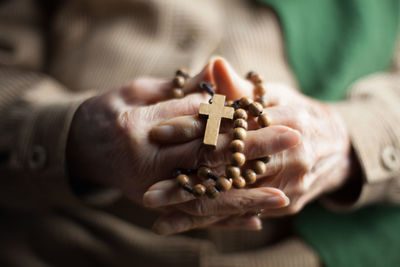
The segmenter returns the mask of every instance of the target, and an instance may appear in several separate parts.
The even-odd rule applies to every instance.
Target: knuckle
[[[303,195],[306,191],[305,185],[302,179],[300,178],[298,181],[298,182],[293,191],[294,194],[297,195]]]
[[[187,139],[193,138],[194,137],[198,135],[199,130],[201,127],[201,123],[199,120],[193,119],[195,120],[191,120],[189,124],[189,127],[179,127],[180,132],[182,136],[183,137]]]
[[[211,167],[217,167],[222,162],[224,163],[229,162],[229,155],[231,155],[227,152],[222,152],[218,150],[214,150],[208,147],[202,146],[201,146],[198,151],[199,159],[199,164]]]
[[[193,128],[181,127],[177,127],[179,128],[176,128],[178,135],[182,135],[180,136],[185,139],[189,139],[193,137],[194,133],[195,132]]]
[[[184,99],[186,101],[182,104],[186,106],[185,110],[187,110],[187,114],[196,114],[198,110],[199,102],[199,101],[192,97]]]
[[[198,200],[194,202],[193,215],[198,216],[205,216],[207,213],[208,209],[205,201],[201,200]]]
[[[301,173],[305,173],[310,172],[313,166],[311,157],[304,153],[299,153],[296,157],[294,163],[294,167]]]
[[[287,214],[290,215],[294,215],[299,213],[302,208],[302,206],[297,202],[292,205],[290,205],[287,209]]]
[[[124,111],[120,112],[118,112],[117,116],[115,121],[116,125],[120,130],[125,131],[127,130],[129,122],[129,116],[128,112]]]
[[[302,111],[297,111],[293,112],[294,116],[294,127],[300,131],[303,132],[305,129],[309,129],[310,125],[310,120],[308,112],[301,110]]]
[[[139,79],[132,80],[131,83],[130,81],[126,87],[130,89],[134,89],[139,86],[142,81],[142,78],[137,78]]]
[[[235,200],[227,202],[230,207],[228,207],[232,210],[235,210],[239,212],[243,212],[247,210],[248,208],[253,207],[257,204],[256,203],[255,199],[247,197],[240,197]]]
[[[188,215],[190,216],[186,216],[186,217],[188,221],[186,225],[185,230],[189,230],[196,227],[200,225],[200,224],[196,217],[192,216]]]

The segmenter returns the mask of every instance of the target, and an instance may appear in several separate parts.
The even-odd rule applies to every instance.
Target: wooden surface
[[[207,115],[208,117],[204,138],[203,143],[207,145],[216,146],[218,137],[221,120],[222,118],[233,119],[234,108],[230,107],[225,107],[225,95],[214,94],[212,100],[212,104],[208,104],[202,103],[200,104],[199,115]]]

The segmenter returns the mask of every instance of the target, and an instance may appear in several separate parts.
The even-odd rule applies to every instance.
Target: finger
[[[148,77],[143,77],[137,79],[122,87],[120,93],[122,97],[127,104],[149,104],[154,103],[170,98],[172,84],[172,80],[159,79]]]
[[[168,161],[172,166],[195,169],[203,165],[213,168],[230,163],[232,154],[228,148],[232,140],[231,134],[220,134],[218,138],[218,144],[214,149],[203,145],[201,139],[196,139],[187,143],[165,147],[159,151],[160,156]],[[299,132],[284,126],[272,126],[252,131],[248,131],[244,143],[245,147],[244,152],[247,160],[251,160],[265,157],[277,153],[295,146],[301,142],[301,136]]]
[[[180,116],[193,115],[198,114],[200,103],[205,103],[209,101],[210,96],[205,93],[194,93],[180,99],[174,99],[158,103],[152,106],[149,111],[153,114],[157,114],[157,118],[158,123]]]
[[[201,137],[205,130],[206,122],[207,121],[197,115],[189,115],[187,116],[182,116],[173,118],[162,123],[156,126],[151,129],[150,134],[151,138],[159,143],[167,144],[174,143],[181,143],[185,142]],[[221,133],[225,133],[229,131],[232,127],[230,122],[226,121],[222,121],[220,131]]]
[[[222,216],[191,216],[187,214],[178,211],[176,212],[168,213],[159,217],[155,222],[153,226],[153,231],[160,235],[169,235],[187,231],[198,228],[203,228],[208,226],[226,217]]]
[[[294,128],[298,128],[299,119],[306,121],[310,119],[304,117],[308,115],[306,114],[308,113],[302,113],[300,114],[296,108],[291,106],[273,106],[265,109],[264,108],[264,112],[268,118],[269,124],[270,125],[283,125]]]
[[[257,216],[250,215],[248,214],[244,214],[246,215],[238,216],[231,216],[225,219],[223,219],[210,226],[213,228],[227,230],[242,230],[257,231],[262,229],[262,224],[261,219]]]
[[[229,191],[222,194],[219,198],[215,199],[203,198],[179,204],[174,207],[188,214],[196,216],[209,216],[216,215],[221,216],[225,215],[243,214],[250,211],[253,212],[262,209],[270,209],[281,208],[289,205],[290,201],[286,195],[279,189],[268,187],[259,187],[261,188],[239,189],[232,189]]]
[[[158,182],[151,186],[148,190],[143,196],[143,206],[150,208],[156,208],[170,205],[188,201],[195,199],[193,195],[184,190],[177,185],[176,179],[168,179],[170,180],[165,180]]]
[[[245,96],[253,98],[254,97],[253,90],[253,85],[248,81],[244,79],[234,71],[232,67],[225,59],[221,58],[217,58],[214,62],[214,66],[213,70],[214,78],[216,86],[218,93],[223,94],[228,96],[228,100],[235,100]]]
[[[188,193],[177,186],[175,179],[165,181],[161,181],[152,186],[144,195],[143,202],[146,207],[152,208],[156,208],[173,205],[181,203],[187,203],[188,205],[178,207],[185,211],[189,210],[194,215],[206,215],[213,214],[213,212],[218,212],[218,208],[223,209],[223,214],[234,214],[239,212],[238,207],[242,211],[262,205],[275,208],[287,205],[288,200],[284,193],[277,189],[266,187],[238,190],[233,189],[230,191],[223,194],[220,198],[215,200],[204,198],[195,200],[194,196]],[[231,208],[221,206],[228,202],[228,204]]]
[[[214,83],[214,79],[213,72],[214,64],[215,60],[211,58],[201,72],[192,78],[189,78],[186,82],[183,89],[183,90],[186,96],[187,95],[193,92],[198,91],[199,91],[198,85],[202,82],[207,82],[215,84]]]

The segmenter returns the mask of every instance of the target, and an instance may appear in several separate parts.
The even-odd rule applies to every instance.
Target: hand
[[[155,224],[155,231],[161,234],[169,234],[188,230],[194,228],[210,226],[216,227],[235,228],[254,230],[260,229],[261,223],[258,217],[250,216],[246,213],[253,213],[263,209],[275,209],[289,205],[289,200],[282,191],[268,187],[253,188],[237,190],[233,189],[223,194],[221,198],[214,200],[205,198],[194,200],[194,197],[177,187],[175,178],[157,183],[151,187],[144,196],[144,203],[147,207],[156,208],[168,206],[168,210],[175,210],[160,217]],[[225,134],[233,126],[225,124],[221,131],[216,149],[207,151],[201,144],[205,126],[203,120],[196,115],[188,115],[174,118],[162,123],[152,129],[151,134],[153,139],[167,145],[176,145],[180,143],[189,144],[195,142],[207,153],[201,153],[193,165],[197,167],[204,165],[211,167],[217,173],[221,173],[229,162],[230,154],[227,147],[231,141],[231,134]],[[248,160],[256,159],[275,154],[297,145],[300,141],[300,133],[284,126],[274,126],[267,128],[254,130],[254,123],[245,140],[246,145],[245,154]],[[239,80],[233,84],[223,60],[215,60],[213,71],[213,78],[218,93],[238,96],[243,95],[251,96],[252,91],[248,86],[247,81]],[[224,155],[224,159],[220,160],[219,155]],[[241,87],[236,89],[233,85]]]
[[[131,199],[137,203],[142,203],[142,193],[152,184],[162,179],[169,178],[173,168],[183,166],[182,158],[191,159],[197,157],[189,152],[189,145],[179,145],[173,148],[160,146],[151,142],[149,138],[149,131],[154,125],[177,116],[187,115],[196,113],[201,102],[206,102],[209,98],[204,94],[197,93],[178,100],[170,100],[151,105],[149,103],[157,102],[171,98],[172,82],[149,78],[142,78],[120,88],[115,89],[85,101],[78,109],[74,116],[69,133],[66,155],[71,179],[87,179],[94,182],[119,188]],[[197,84],[204,80],[211,81],[212,61],[195,77],[187,81],[184,91],[194,91]]]
[[[290,88],[277,84],[267,84],[267,97],[272,105],[264,110],[272,122],[270,127],[254,131],[257,137],[265,140],[263,149],[269,150],[270,160],[265,174],[258,177],[257,188],[272,187],[282,190],[290,199],[290,204],[284,207],[271,209],[268,205],[265,206],[263,216],[282,216],[296,213],[301,210],[304,205],[324,193],[336,190],[344,183],[350,172],[350,143],[348,134],[339,116],[325,104],[311,99]],[[183,222],[191,221],[192,225],[186,223],[185,230],[197,227],[196,222],[203,221],[202,215],[215,216],[224,215],[226,207],[219,203],[226,203],[222,200],[214,202],[210,201],[198,213],[199,200],[170,196],[172,206],[187,214],[174,218],[170,216],[166,218],[161,217],[155,225],[159,228],[166,228],[165,225],[178,225]],[[252,97],[252,85],[238,76],[225,61],[221,60],[214,63],[214,73],[221,73],[215,77],[222,77],[217,82],[219,89],[237,97],[243,95]],[[204,129],[203,121],[193,117],[184,116],[180,118],[174,118],[160,125],[172,127],[183,143],[202,136]],[[298,144],[281,152],[273,149],[280,141],[277,134],[271,136],[268,133],[277,127],[289,127],[299,133],[298,142],[294,142],[296,138],[293,134],[286,142],[292,142]],[[150,188],[144,200],[150,202],[149,197],[151,190],[164,186],[167,191],[166,182],[161,182]],[[158,128],[153,129],[155,138],[166,144],[167,140],[158,132]],[[248,189],[235,192],[235,197],[242,197],[248,193]],[[246,205],[235,206],[240,215],[247,209]],[[175,227],[172,231],[168,229],[163,231],[168,233],[183,230]],[[230,191],[220,198],[230,198]],[[187,124],[191,120],[195,119],[196,123]],[[184,215],[191,218],[182,219]],[[202,222],[202,226],[207,224]]]

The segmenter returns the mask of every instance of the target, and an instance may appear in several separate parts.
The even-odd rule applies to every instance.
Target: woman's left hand
[[[264,174],[257,177],[256,187],[274,187],[284,192],[290,198],[290,204],[284,207],[271,209],[266,206],[261,216],[281,216],[294,214],[298,212],[309,202],[325,193],[334,191],[343,185],[350,173],[351,159],[351,146],[348,133],[340,117],[325,104],[305,96],[293,89],[283,85],[266,83],[267,97],[271,105],[264,110],[270,120],[270,125],[280,125],[289,127],[297,131],[301,136],[301,141],[295,146],[282,152],[271,155]],[[173,202],[164,204],[175,208],[180,211],[179,216],[163,216],[157,221],[156,226],[177,225],[184,220],[192,223],[186,223],[184,231],[200,226],[204,227],[217,222],[224,210],[223,206],[217,207],[213,203],[212,213],[208,213],[206,206],[201,209],[202,213],[199,213],[198,202],[203,200],[193,200],[192,196],[185,195],[184,197],[174,198]],[[221,73],[214,78],[220,92],[235,98],[242,96],[252,97],[253,87],[251,83],[239,77],[223,59],[215,62],[214,73]],[[172,126],[180,137],[182,142],[202,137],[204,130],[204,122],[193,115],[192,119],[199,123],[188,124],[188,117],[175,118],[161,124]],[[172,181],[162,181],[157,184],[153,185],[145,195],[144,202],[151,207],[151,190],[165,186],[165,190],[176,190],[171,187]],[[168,140],[155,130],[152,138],[164,143]],[[238,206],[238,214],[243,216],[243,209]],[[265,143],[265,146],[273,147],[275,143]],[[214,220],[208,219],[209,225],[205,216],[211,216]],[[175,232],[183,231],[175,228]],[[224,193],[220,197],[225,198]],[[245,195],[246,190],[242,190]]]

